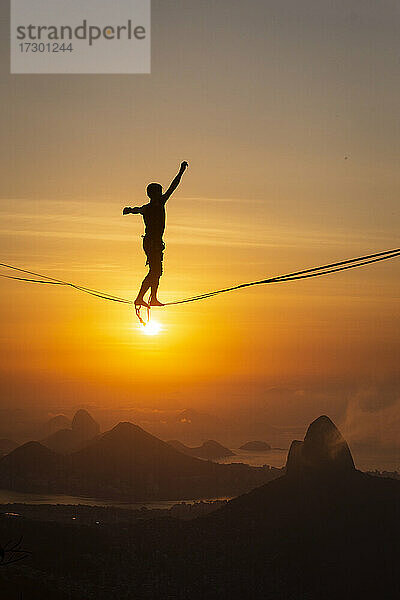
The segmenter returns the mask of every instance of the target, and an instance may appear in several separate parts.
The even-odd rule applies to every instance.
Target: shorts
[[[163,271],[163,266],[162,266],[164,255],[165,245],[162,239],[156,238],[156,239],[145,236],[143,236],[143,248],[147,259],[146,263],[149,267],[150,272],[158,276],[161,276]]]

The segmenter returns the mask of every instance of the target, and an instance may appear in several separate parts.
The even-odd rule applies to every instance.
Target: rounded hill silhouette
[[[212,460],[235,455],[232,451],[214,440],[208,440],[198,447],[190,447],[177,440],[172,440],[167,443],[177,450],[185,454],[208,460]]]
[[[317,471],[328,475],[333,473],[342,474],[355,470],[354,462],[349,448],[347,443],[337,428],[328,416],[323,415],[310,424],[303,442],[296,440],[292,442],[289,452],[287,461],[286,470],[289,475],[301,475],[313,473]]]

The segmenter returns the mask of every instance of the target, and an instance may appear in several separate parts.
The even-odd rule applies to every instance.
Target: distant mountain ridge
[[[255,441],[250,441],[244,444],[238,448],[241,450],[258,452],[256,451],[266,451],[271,450],[271,445],[263,441],[259,441],[257,440]]]
[[[68,428],[59,429],[41,441],[42,444],[55,451],[60,453],[67,454],[80,449],[99,434],[100,428],[98,424],[88,412],[84,409],[80,409],[75,414]]]
[[[219,443],[213,440],[208,440],[198,447],[190,447],[177,440],[171,440],[167,443],[177,450],[188,455],[208,460],[214,460],[230,456],[234,456],[233,452]]]
[[[21,491],[39,490],[45,492],[70,493],[100,497],[126,497],[132,500],[176,499],[230,496],[247,491],[279,475],[280,469],[256,468],[241,464],[221,465],[183,454],[136,425],[127,422],[119,424],[106,433],[97,436],[82,449],[63,456],[36,442],[25,444],[0,460],[0,486]],[[18,477],[13,479],[13,472],[18,472]],[[35,470],[31,470],[32,461],[36,466]]]

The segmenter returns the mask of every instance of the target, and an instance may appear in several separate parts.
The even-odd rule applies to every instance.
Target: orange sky
[[[0,243],[2,261],[132,298],[145,272],[140,236],[143,228],[138,216],[121,217],[122,206],[145,203],[145,186],[152,180],[167,185],[184,158],[191,163],[181,187],[169,203],[164,274],[159,296],[166,301],[221,287],[398,246],[399,144],[398,109],[400,92],[397,57],[399,16],[389,1],[379,8],[353,1],[328,8],[311,1],[281,5],[256,1],[251,12],[240,3],[153,2],[153,73],[149,76],[9,76],[7,43],[2,35],[1,71],[3,151],[1,166]],[[399,343],[399,262],[393,261],[329,277],[242,291],[191,305],[166,308],[156,313],[164,331],[154,338],[141,335],[131,309],[58,288],[33,287],[4,280],[0,282],[1,348],[1,385],[3,405],[42,402],[45,407],[70,405],[196,407],[217,411],[243,406],[272,386],[309,391],[321,385],[355,389],[395,382],[398,375]],[[315,401],[311,412],[334,407],[334,400],[324,406]]]

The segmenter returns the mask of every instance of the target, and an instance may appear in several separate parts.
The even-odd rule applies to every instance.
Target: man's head
[[[147,190],[147,194],[151,201],[152,200],[157,200],[161,198],[163,189],[161,185],[157,183],[152,183],[148,185]]]

